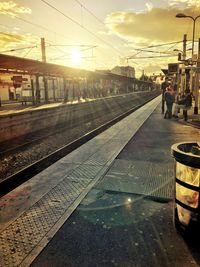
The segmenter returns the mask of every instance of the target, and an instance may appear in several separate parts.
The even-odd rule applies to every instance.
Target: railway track
[[[2,145],[1,143],[0,152],[0,158],[9,155],[18,151],[24,149],[29,146],[36,143],[41,141],[47,138],[63,132],[67,130],[71,130],[79,125],[75,123],[76,124],[74,124],[69,126],[63,125],[58,125],[57,128],[59,129],[55,130],[51,130],[53,129],[51,128],[39,131],[41,132],[32,133],[26,136],[20,136],[20,140],[23,140],[23,143],[16,141],[14,141],[10,143],[7,141]],[[87,123],[90,122],[89,118],[87,117],[88,118],[84,120],[86,124]],[[8,149],[8,143],[10,147]]]
[[[75,149],[88,141],[108,128],[127,116],[133,112],[153,99],[155,96],[134,107],[105,123],[100,126],[69,143],[60,148],[39,160],[27,166],[15,173],[11,175],[5,179],[0,182],[0,197],[1,197],[9,192],[18,186],[31,178],[46,168],[71,152]],[[21,147],[17,146],[19,147],[14,149],[18,149]],[[25,146],[29,144],[23,144]],[[41,137],[44,138],[46,137]]]

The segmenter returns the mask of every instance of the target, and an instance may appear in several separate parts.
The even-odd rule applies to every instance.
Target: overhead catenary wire
[[[90,45],[76,44],[72,45],[52,44],[48,43],[50,44],[47,46],[52,47],[66,46],[77,47],[86,47],[88,48],[84,50],[86,50],[91,49],[97,47],[96,45]],[[37,27],[42,28],[47,31],[50,32],[55,33],[55,31],[50,30],[47,28],[41,25],[40,25],[19,17],[15,15],[15,18],[27,23],[33,26]],[[22,57],[25,57],[30,53],[33,48],[38,47],[36,46],[32,46],[34,47],[27,46],[29,47],[19,48],[7,50],[0,52],[1,53],[13,52],[19,50],[27,49],[30,48],[30,50]],[[65,54],[66,53],[62,50],[58,48],[56,49]],[[59,35],[65,38],[67,38],[67,37],[61,34]],[[0,25],[5,26],[1,24],[0,24]],[[82,51],[84,51],[83,49]]]
[[[76,2],[82,7],[80,8],[83,8],[91,15],[99,22],[105,26],[105,23],[102,21],[91,11],[78,0],[73,0]],[[177,42],[173,42],[172,43],[168,43],[167,45],[172,44],[174,44],[169,48],[165,50],[167,51],[158,52],[160,51],[156,52],[158,51],[146,51],[147,52],[157,53],[161,53],[165,54],[169,52],[166,52],[168,51],[173,48],[173,47],[177,45]],[[141,49],[135,49],[133,50],[143,51],[145,52],[145,50]],[[158,45],[158,47],[161,46],[165,46],[166,44],[162,44]],[[157,47],[156,45],[154,46],[150,46],[147,48],[150,48]],[[195,11],[196,7],[194,7],[193,14]],[[178,43],[180,43],[183,41],[179,41]],[[129,58],[127,57],[126,57],[127,59]],[[189,29],[189,24],[188,27]]]
[[[88,13],[94,17],[97,21],[105,26],[105,23],[98,18],[95,14],[86,7],[79,1],[77,0],[73,0],[76,2],[82,7],[80,8],[84,8]]]
[[[23,57],[24,58],[31,52],[34,47],[31,47],[25,54]]]
[[[103,43],[110,47],[111,47],[112,50],[116,50],[114,51],[116,52],[120,55],[122,55],[121,51],[116,48],[112,45],[101,38],[95,34],[87,28],[86,27],[82,25],[78,22],[61,11],[54,6],[50,4],[50,3],[44,0],[39,0],[41,1],[53,9],[57,12],[61,14],[66,18],[73,22],[73,23],[77,25],[86,31],[93,36],[99,40]]]
[[[15,15],[15,19],[16,18],[27,23],[32,25],[36,27],[42,28],[47,31],[54,33],[56,32],[51,30],[50,29],[43,26],[29,21],[25,19],[19,17]],[[143,48],[143,49],[156,47],[172,44],[176,44],[180,42],[171,42],[172,43],[167,43],[155,45],[153,45]],[[3,51],[3,53],[6,52],[10,52],[18,50],[19,49],[10,49],[12,50],[7,51],[9,50]],[[65,38],[67,37],[61,34],[58,34],[61,36]],[[140,51],[136,54],[140,54],[138,53],[142,52],[142,48],[141,50],[137,49]],[[85,28],[81,26],[83,25],[77,24],[83,28]],[[96,37],[99,39],[100,38],[102,40],[100,37]],[[46,2],[46,1],[41,0],[41,1]],[[129,57],[125,57],[128,59],[129,59]],[[83,46],[85,45],[81,45],[79,46]],[[73,22],[77,23],[76,21]],[[61,46],[63,45],[58,45]],[[74,45],[77,46],[79,45]],[[183,41],[179,41],[181,42]],[[27,48],[29,48],[28,46]],[[136,50],[135,48],[134,50]],[[104,40],[103,41],[104,43]]]
[[[160,47],[165,46],[169,46],[167,45],[182,43],[182,41],[173,41],[175,42],[164,43],[155,45],[151,45],[143,48],[133,48],[133,50],[140,51],[135,54],[131,56],[127,57],[127,59],[131,59],[136,57],[136,56],[142,52],[151,52],[152,54],[152,51],[147,51],[148,48]],[[163,52],[159,52],[157,53],[161,53]]]
[[[70,59],[69,54],[70,56],[70,53],[65,51],[59,48],[62,47],[74,47],[72,48],[79,47],[83,49],[80,49],[80,52],[82,52],[90,50],[97,47],[96,45],[84,45],[80,44],[82,45],[76,44],[72,45],[71,43],[71,45],[67,44],[53,44],[49,42],[46,43],[48,43],[48,47],[52,47],[58,51],[62,53],[63,54],[55,57],[50,58],[49,61],[56,60],[61,58],[64,57],[66,58],[67,55],[68,58],[66,59]],[[82,56],[81,55],[81,59],[87,58]]]
[[[129,60],[134,59],[141,59],[156,58],[164,58],[171,57],[175,57],[178,55],[161,55],[159,56],[148,56],[144,57],[146,56],[138,57],[134,57],[128,58]]]
[[[17,51],[22,50],[28,49],[32,48],[30,49],[38,47],[37,46],[36,44],[35,46],[31,46],[20,48],[12,49],[8,50],[0,51],[0,53],[4,53]]]
[[[65,52],[61,50],[59,51],[63,52],[63,54],[59,56],[52,58],[49,59],[50,61],[55,60],[60,58],[68,56],[67,57],[71,54],[66,52]],[[90,48],[85,48],[80,50],[80,52],[83,52],[93,48],[94,47],[88,47]],[[87,58],[89,57],[81,57],[81,59]],[[53,45],[54,49],[55,48],[57,47]],[[93,57],[95,56],[90,56],[90,58]],[[71,57],[67,58],[67,59],[71,59],[69,58]]]
[[[50,28],[47,28],[43,26],[40,24],[34,23],[26,19],[24,19],[15,15],[14,18],[15,18],[31,25],[37,27],[41,29],[41,28],[45,30],[46,31],[56,34],[62,37],[67,40],[68,40],[68,37],[62,34],[49,29]],[[77,46],[79,45],[74,45]]]
[[[162,51],[157,51],[149,50],[141,49],[137,48],[139,49],[135,49],[133,50],[144,52],[158,53],[169,54],[170,54],[170,52]]]
[[[50,30],[50,29],[43,26],[39,24],[37,24],[22,18],[15,15],[13,16],[18,19],[31,25],[37,27],[41,28],[49,32],[51,32],[55,34],[55,31]],[[66,35],[65,38],[67,38]]]
[[[52,31],[40,25],[30,22],[27,21],[21,18],[17,18],[20,19],[21,19],[21,20],[31,24],[34,26],[36,26],[42,28],[51,32],[55,33],[55,31]],[[157,47],[171,44],[169,43],[167,44],[160,44],[152,46],[148,46],[149,48],[152,47]],[[145,50],[144,51],[142,50],[147,48],[142,48],[144,49],[134,49],[141,52],[136,53],[138,54],[142,52],[145,52]],[[87,8],[83,6],[84,5],[79,2],[80,1],[74,0],[78,3],[86,10]],[[87,30],[87,28],[86,28],[82,25],[79,23],[79,27],[80,26],[85,30]],[[156,53],[163,53],[161,52],[154,52],[150,51],[148,52]],[[98,39],[100,38],[102,40],[101,38],[95,35],[95,37],[99,38]],[[48,2],[46,1],[42,0],[44,1],[40,0],[43,2]],[[179,42],[172,42],[176,44]],[[16,49],[11,49],[14,51],[16,51]],[[100,22],[103,24],[105,24],[102,21]],[[54,45],[57,46],[63,46],[61,45]],[[96,16],[93,13],[94,17]],[[103,42],[105,43],[104,39]],[[182,42],[181,40],[180,43]],[[62,36],[64,36],[63,34]],[[112,47],[113,49],[113,46]],[[118,52],[118,49],[117,50]],[[149,51],[146,51],[147,52]]]

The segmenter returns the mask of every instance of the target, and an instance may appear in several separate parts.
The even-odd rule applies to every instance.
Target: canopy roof
[[[0,54],[0,71],[2,72],[21,73],[31,74],[32,75],[37,74],[41,75],[58,76],[87,76],[92,72],[84,70],[67,67],[65,66],[48,63],[46,63],[39,61],[30,59],[26,59],[18,57],[8,55]]]
[[[41,76],[45,75],[48,76],[61,77],[78,78],[78,77],[94,79],[109,79],[127,82],[133,82],[133,80],[137,82],[143,82],[137,79],[119,75],[108,72],[106,73],[94,72],[86,70],[67,67],[66,66],[49,63],[45,63],[40,61],[29,59],[22,58],[3,54],[0,54],[0,72],[2,72],[18,74],[41,75]]]

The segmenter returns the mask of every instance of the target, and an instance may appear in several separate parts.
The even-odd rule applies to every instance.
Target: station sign
[[[26,78],[21,77],[23,76],[15,76],[11,77],[11,80],[14,82],[18,83],[22,83],[24,81],[28,81],[28,79]]]
[[[23,82],[25,82],[29,80],[26,78],[21,77],[23,76],[14,76],[12,77],[11,78],[12,82],[13,80],[13,85],[15,89],[18,88],[20,88]]]
[[[168,65],[168,74],[174,74],[178,73],[179,67],[179,63],[171,63],[169,64]]]

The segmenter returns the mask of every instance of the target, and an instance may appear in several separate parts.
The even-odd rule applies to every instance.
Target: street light
[[[174,49],[173,52],[178,52],[178,61],[184,61],[189,63],[189,60],[186,60],[186,52],[185,54],[186,51],[190,51],[193,49],[191,48],[187,49],[184,53],[184,51],[183,51],[179,49]]]
[[[195,18],[191,16],[186,15],[182,13],[179,13],[175,15],[177,16],[175,17],[180,18],[191,18],[193,21],[193,28],[192,43],[192,63],[193,63],[194,47],[195,31],[195,24],[196,20],[200,17],[200,15],[196,16]],[[198,91],[198,87],[196,87],[195,94],[195,101],[194,114],[198,114],[198,96],[199,92]],[[191,89],[192,87],[192,68],[191,70]]]
[[[195,31],[195,24],[196,20],[200,17],[200,15],[196,16],[195,18],[191,16],[186,15],[182,13],[180,13],[176,14],[176,17],[179,18],[191,18],[193,21],[193,28],[192,43],[192,56],[193,58],[194,50],[194,45]]]

